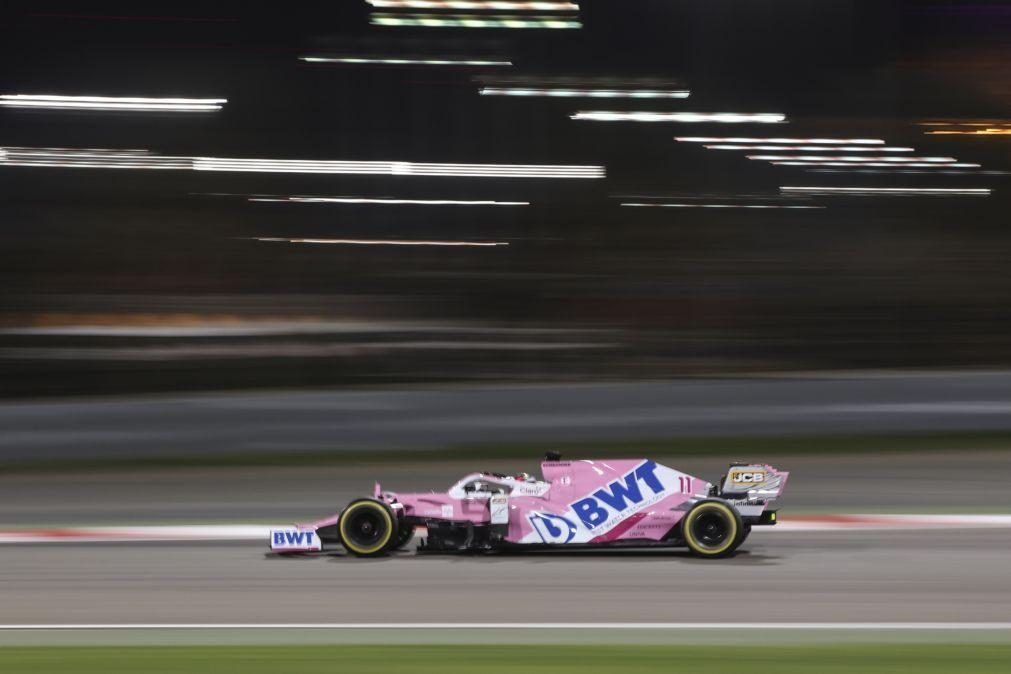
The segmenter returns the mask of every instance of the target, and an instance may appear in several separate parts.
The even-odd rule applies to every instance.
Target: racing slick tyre
[[[396,537],[390,549],[403,549],[413,538],[415,533],[415,529],[413,525],[406,524],[402,522],[399,522]]]
[[[751,532],[752,528],[751,524],[744,524],[740,529],[734,547],[735,549],[741,545],[748,537]]]
[[[390,508],[383,503],[372,499],[360,499],[350,503],[342,512],[339,519],[339,530],[341,542],[350,553],[362,557],[372,557],[384,555],[393,547],[398,539],[397,521]]]
[[[733,552],[747,534],[742,534],[743,524],[739,515],[732,507],[721,501],[713,500],[703,500],[696,504],[685,516],[682,523],[682,536],[690,551],[697,556],[705,558],[717,558],[726,556]]]

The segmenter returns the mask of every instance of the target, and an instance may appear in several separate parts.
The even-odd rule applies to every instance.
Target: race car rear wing
[[[776,499],[782,494],[789,476],[788,472],[779,471],[766,464],[750,464],[736,463],[731,465],[721,487],[721,496],[728,498],[769,501]]]

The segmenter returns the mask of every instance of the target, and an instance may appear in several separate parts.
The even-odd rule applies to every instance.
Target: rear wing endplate
[[[771,500],[779,497],[782,493],[789,475],[788,472],[779,471],[766,464],[732,464],[729,469],[721,487],[721,494],[726,497]]]

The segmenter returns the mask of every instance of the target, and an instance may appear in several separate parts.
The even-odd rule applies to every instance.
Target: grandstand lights
[[[529,202],[521,201],[467,200],[430,200],[385,198],[347,197],[314,197],[302,196],[274,197],[258,196],[249,198],[248,201],[255,202],[308,203],[377,204],[400,205],[462,205],[467,206],[471,205],[484,206],[528,206]]]
[[[15,166],[47,166],[73,168],[166,168],[205,171],[274,173],[339,174],[446,177],[552,178],[581,179],[600,179],[605,177],[604,166],[585,165],[491,164],[465,163],[425,163],[386,161],[311,160],[160,156],[144,152],[80,149],[0,147],[0,165]]]
[[[254,237],[254,240],[264,242],[280,242],[304,244],[353,245],[381,245],[404,246],[437,246],[460,247],[489,247],[508,246],[509,242],[493,242],[430,240],[347,239],[295,238]]]
[[[511,61],[503,60],[479,59],[475,58],[467,59],[443,59],[429,58],[359,57],[323,57],[307,56],[298,59],[310,63],[374,64],[385,65],[424,65],[447,66],[500,66],[507,67],[513,65]]]
[[[916,196],[922,195],[931,196],[952,196],[956,195],[975,196],[988,196],[992,193],[990,188],[921,188],[903,187],[895,188],[873,187],[846,187],[824,186],[781,186],[780,191],[787,194],[845,195],[873,195]]]
[[[894,147],[871,145],[839,145],[835,146],[827,145],[768,145],[709,144],[702,146],[708,149],[729,150],[760,150],[783,151],[818,151],[841,152],[912,152],[915,148],[909,147]]]
[[[821,209],[825,208],[824,206],[812,205],[788,205],[766,204],[704,204],[682,203],[657,203],[635,202],[623,202],[619,206],[632,207],[662,207],[685,208],[728,208],[751,209]]]
[[[853,163],[874,162],[908,163],[912,162],[929,163],[948,163],[957,161],[954,157],[906,156],[883,156],[879,157],[869,156],[835,156],[813,155],[747,155],[748,159],[754,160],[777,161],[796,161],[803,162],[826,161],[853,162]]]
[[[550,88],[510,87],[485,87],[479,90],[480,95],[486,96],[490,95],[524,97],[607,98],[667,99],[683,99],[690,97],[690,90],[665,90],[606,89]]]
[[[396,14],[374,13],[369,17],[372,24],[382,26],[408,27],[459,28],[531,29],[577,29],[583,26],[578,19],[562,15],[558,16],[539,16],[519,14],[511,15],[428,14]]]
[[[16,108],[105,111],[200,112],[211,112],[221,110],[227,99],[162,98],[46,95],[6,94],[0,96],[0,106]]]
[[[472,10],[527,11],[578,11],[579,7],[576,3],[561,1],[488,0],[366,0],[368,4],[376,8],[391,9],[439,9]]]
[[[700,123],[708,122],[725,123],[782,123],[786,121],[785,115],[778,113],[740,113],[726,112],[710,113],[688,112],[658,112],[636,111],[632,112],[618,111],[579,111],[569,116],[572,120],[587,121],[615,121]]]
[[[928,162],[894,162],[872,161],[860,163],[837,161],[772,161],[772,165],[811,167],[816,166],[849,167],[883,167],[894,168],[915,167],[939,169],[960,168],[980,168],[981,164],[958,162],[950,163]]]
[[[540,178],[603,178],[605,174],[603,166],[537,165],[507,164],[468,164],[367,161],[250,159],[202,157],[193,157],[193,170],[204,171],[257,172],[268,173],[359,174],[372,174],[405,176]]]
[[[825,138],[785,138],[777,137],[773,138],[743,137],[675,137],[676,141],[680,142],[749,144],[753,143],[766,144],[806,144],[829,145],[884,145],[885,141],[881,139],[865,139],[857,138],[847,139]]]

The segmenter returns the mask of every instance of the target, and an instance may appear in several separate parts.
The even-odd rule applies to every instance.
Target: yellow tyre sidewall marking
[[[382,549],[389,541],[392,536],[393,526],[393,521],[386,509],[376,503],[368,502],[361,502],[351,506],[342,513],[339,527],[343,544],[352,551],[359,554],[372,554]],[[385,537],[371,548],[361,548],[357,546],[349,540],[345,533],[344,525],[349,515],[360,508],[368,508],[381,513],[387,524]]]
[[[686,540],[693,551],[705,555],[718,555],[725,551],[732,546],[737,537],[738,531],[737,521],[729,507],[721,503],[707,503],[698,507],[689,513],[683,531]],[[730,531],[724,544],[718,548],[709,548],[701,545],[694,537],[690,528],[699,515],[714,510],[725,513],[730,523]]]

